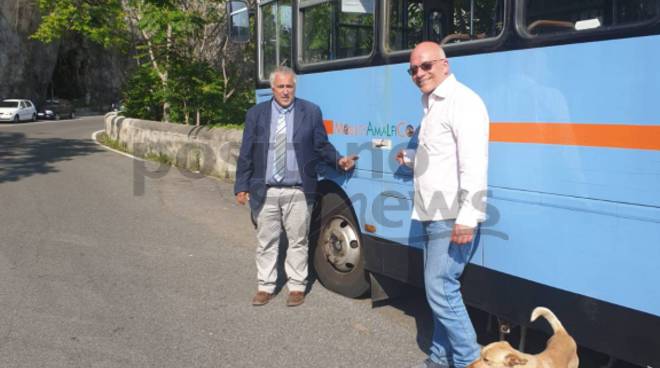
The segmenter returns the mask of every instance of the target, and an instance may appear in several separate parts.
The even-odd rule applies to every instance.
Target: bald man
[[[397,155],[397,162],[413,167],[415,192],[412,218],[423,231],[423,236],[420,240],[424,253],[424,275],[427,300],[433,312],[434,332],[429,358],[418,367],[465,367],[479,357],[479,346],[476,340],[476,335],[462,298],[459,279],[477,244],[479,223],[485,220],[485,199],[487,179],[489,119],[485,105],[477,94],[459,82],[450,71],[450,65],[441,46],[432,42],[422,42],[411,52],[409,73],[422,94],[422,103],[425,113],[418,130],[418,144],[416,148],[401,151]]]

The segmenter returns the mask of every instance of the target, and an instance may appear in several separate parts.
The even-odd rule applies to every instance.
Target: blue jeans
[[[430,359],[438,364],[461,368],[467,366],[479,357],[480,348],[476,340],[476,334],[464,304],[460,290],[460,283],[458,279],[472,256],[478,236],[478,227],[475,231],[473,242],[466,244],[458,245],[451,242],[451,234],[455,221],[450,219],[442,221],[428,221],[422,222],[422,236],[424,255],[424,277],[427,300],[432,310],[434,325],[433,339],[430,351]]]

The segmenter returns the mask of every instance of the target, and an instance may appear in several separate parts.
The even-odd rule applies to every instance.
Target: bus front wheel
[[[353,298],[360,297],[369,291],[370,285],[367,273],[365,269],[363,249],[360,233],[350,207],[342,197],[335,193],[328,193],[321,198],[319,215],[321,216],[318,231],[318,235],[313,256],[313,261],[317,276],[321,283],[327,288],[342,295]]]

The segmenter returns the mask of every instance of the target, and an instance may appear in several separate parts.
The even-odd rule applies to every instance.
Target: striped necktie
[[[288,110],[283,110],[280,114],[278,118],[275,136],[275,151],[273,173],[273,177],[277,182],[281,182],[284,178],[286,167],[286,119],[285,115]]]

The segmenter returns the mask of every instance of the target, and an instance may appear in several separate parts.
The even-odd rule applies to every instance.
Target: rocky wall
[[[41,21],[41,16],[36,0],[0,0],[0,98],[29,98],[38,104],[51,97],[56,97],[74,100],[77,106],[86,106],[97,111],[108,111],[111,104],[119,100],[121,88],[132,65],[130,56],[111,50],[107,50],[76,35],[68,34],[60,40],[47,45],[29,38],[37,29]]]
[[[35,32],[40,22],[41,16],[35,0],[1,0],[0,5],[0,98],[28,98],[37,101],[43,96],[53,73],[58,55],[59,43],[45,45],[38,41],[32,40],[28,37]]]

